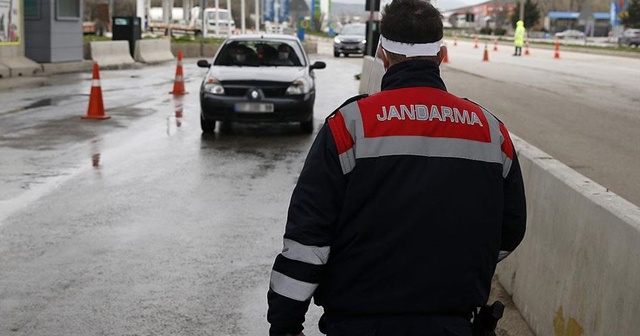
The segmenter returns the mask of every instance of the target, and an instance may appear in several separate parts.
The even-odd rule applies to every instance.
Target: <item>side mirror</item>
[[[204,60],[199,60],[197,63],[198,67],[205,68],[210,68],[211,66],[211,65],[208,61]]]
[[[310,68],[311,70],[316,69],[322,69],[326,68],[326,63],[322,61],[317,61],[313,63]]]

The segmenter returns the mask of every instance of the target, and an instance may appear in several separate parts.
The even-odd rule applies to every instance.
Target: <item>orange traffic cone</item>
[[[529,47],[528,38],[525,42],[525,53],[523,54],[527,55],[530,55]]]
[[[494,43],[493,51],[498,51],[498,40],[496,39],[495,38]]]
[[[487,61],[488,63],[489,59],[487,45],[485,42],[484,54],[483,55],[483,60],[481,61]]]
[[[478,39],[479,38],[475,37],[475,41],[474,48],[478,48]]]
[[[93,71],[92,84],[91,88],[89,106],[88,105],[87,115],[81,118],[88,119],[97,119],[101,120],[110,118],[110,116],[105,115],[105,113],[100,82],[99,69],[99,65],[94,61],[93,67]]]
[[[559,59],[560,58],[559,49],[559,41],[556,40],[555,45],[555,50],[554,57],[555,59]]]
[[[182,60],[183,56],[182,51],[178,52],[177,62],[177,66],[175,78],[174,83],[173,91],[169,93],[175,95],[184,95],[188,92],[185,91],[184,77],[183,73]]]

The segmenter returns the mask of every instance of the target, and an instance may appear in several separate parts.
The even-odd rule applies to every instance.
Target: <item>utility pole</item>
[[[206,34],[207,26],[206,28],[204,17],[205,1],[207,0],[200,0],[200,11],[199,13],[201,25],[201,31],[200,50],[200,56],[203,57],[204,55],[204,37]]]
[[[519,19],[523,21],[524,23],[524,8],[525,4],[524,0],[520,0],[520,4]]]
[[[259,0],[255,0],[255,30],[256,34],[259,33],[260,29],[260,24],[259,5]]]
[[[245,0],[241,0],[241,30],[242,34],[246,34],[245,13]]]
[[[216,28],[215,32],[216,36],[218,36],[220,35],[219,18],[219,0],[215,0],[215,10],[216,8],[215,17]],[[228,29],[230,29],[229,27],[228,25]],[[229,22],[228,20],[227,22]]]
[[[232,20],[231,11],[231,9],[230,0],[227,0],[227,10],[228,18],[226,18],[230,21]],[[228,24],[227,29],[227,37],[230,37],[231,33],[232,35],[231,28]]]
[[[368,24],[368,30],[366,48],[366,54],[372,56],[376,56],[374,55],[373,54],[373,48],[372,44],[373,40],[374,16],[374,10],[375,0],[368,0],[369,2],[369,6],[370,12]]]

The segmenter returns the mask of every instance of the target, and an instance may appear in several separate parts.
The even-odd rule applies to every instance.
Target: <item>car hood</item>
[[[360,35],[338,35],[338,39],[341,41],[346,42],[360,42],[365,39],[365,37]]]
[[[266,79],[270,81],[290,82],[304,76],[307,69],[306,67],[288,67],[290,66],[275,67],[229,66],[215,66],[210,69],[209,75],[214,77],[221,81],[242,80],[259,80]]]

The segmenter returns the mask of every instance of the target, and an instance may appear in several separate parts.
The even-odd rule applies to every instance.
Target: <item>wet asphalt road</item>
[[[139,69],[101,72],[104,101],[110,119],[103,121],[85,120],[91,74],[55,76],[55,86],[0,92],[0,304],[0,335],[261,335],[267,330],[265,315],[269,271],[275,255],[279,252],[289,197],[313,137],[299,133],[298,125],[233,125],[232,131],[201,136],[197,91],[204,70],[195,67],[195,60],[185,60],[186,96],[176,100],[171,94],[176,65],[167,64]],[[442,72],[451,92],[471,97],[496,113],[517,135],[581,169],[616,182],[637,197],[638,171],[637,141],[640,108],[623,104],[638,102],[627,94],[637,92],[637,85],[620,95],[618,91],[595,90],[580,96],[596,84],[588,74],[568,87],[561,84],[575,75],[571,73],[556,77],[548,73],[537,79],[535,67],[527,66],[525,75],[512,77],[516,60],[483,64],[473,53],[456,51]],[[317,71],[316,130],[328,114],[345,99],[357,93],[358,82],[352,77],[361,70],[361,58],[334,59],[324,45],[312,59],[327,61],[327,69]],[[306,331],[309,336],[319,335],[314,326],[320,312],[312,305]],[[558,84],[551,89],[540,87],[545,77]],[[609,131],[631,139],[616,144]],[[605,154],[624,163],[612,167]],[[607,120],[605,133],[596,131]],[[622,175],[632,181],[620,182]]]
[[[298,124],[234,125],[230,133],[201,136],[197,93],[203,70],[195,67],[195,60],[186,60],[184,69],[188,94],[177,101],[168,92],[172,89],[175,65],[171,64],[135,70],[101,72],[105,108],[112,119],[101,121],[85,120],[90,82],[88,73],[60,77],[66,85],[1,93],[7,102],[0,117],[2,184],[0,199],[0,335],[263,335],[268,327],[265,319],[268,276],[273,259],[280,249],[288,200],[313,136],[300,133]],[[316,127],[341,102],[358,90],[354,75],[361,70],[361,58],[335,60],[327,57],[329,71],[317,71]],[[319,317],[311,311],[309,318]]]

